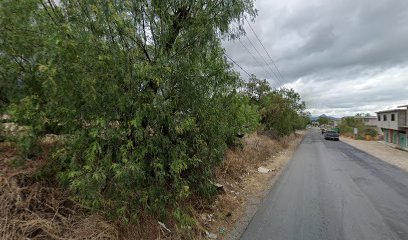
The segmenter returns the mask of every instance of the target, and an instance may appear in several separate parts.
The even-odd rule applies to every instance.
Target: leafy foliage
[[[258,106],[261,116],[261,122],[265,130],[272,130],[276,135],[281,136],[287,135],[293,132],[297,129],[305,128],[310,119],[309,113],[305,112],[305,102],[301,101],[300,95],[292,89],[287,89],[285,88],[272,90],[267,81],[258,79],[253,75],[246,87],[246,93],[251,99],[254,105]]]
[[[343,118],[339,126],[340,128],[340,132],[343,134],[354,135],[354,128],[358,128],[358,136],[356,136],[360,139],[364,139],[364,135],[368,135],[372,137],[376,137],[378,134],[378,132],[375,128],[371,127],[365,125],[362,119],[353,117],[347,117]]]
[[[246,92],[247,96],[251,98],[253,101],[258,102],[266,95],[271,92],[272,89],[266,79],[263,80],[257,79],[255,75],[251,75],[251,76],[246,86]]]
[[[213,170],[222,160],[227,147],[235,144],[237,135],[254,131],[262,127],[283,136],[305,126],[309,118],[299,94],[291,89],[272,90],[266,80],[259,80],[254,75],[246,87],[224,57],[220,39],[239,37],[243,32],[242,24],[245,18],[257,15],[251,0],[207,1],[168,1],[134,0],[105,1],[99,0],[61,0],[57,5],[51,0],[2,0],[0,4],[0,111],[7,109],[18,123],[27,127],[26,134],[19,139],[22,156],[29,158],[38,151],[38,144],[43,136],[50,133],[62,135],[65,143],[52,154],[52,161],[44,172],[49,176],[54,174],[78,202],[97,210],[102,210],[113,216],[121,216],[124,221],[134,220],[147,211],[165,215],[171,208],[173,217],[182,225],[191,225],[194,221],[188,217],[181,206],[184,201],[192,196],[200,196],[210,201],[216,190],[211,181]]]
[[[364,134],[367,135],[371,136],[372,137],[377,137],[378,135],[378,131],[376,129],[372,128],[367,128],[364,130]]]
[[[365,128],[364,122],[360,119],[352,117],[346,117],[342,118],[340,125],[339,123],[340,133],[344,134],[346,133],[350,134],[354,134],[354,128],[357,128],[358,130],[359,135],[362,134],[362,133]]]
[[[323,125],[328,124],[332,121],[327,117],[321,116],[318,118],[318,120],[319,124]]]
[[[239,77],[225,60],[220,41],[221,37],[235,37],[242,34],[242,27],[231,28],[232,21],[239,25],[244,21],[244,15],[254,17],[256,13],[251,0],[211,1],[151,1],[133,0],[111,1],[89,0],[80,1],[62,0],[58,5],[51,1],[28,0],[24,1],[4,0],[0,3],[1,27],[0,49],[1,75],[0,96],[3,106],[8,106],[19,123],[31,127],[33,140],[30,146],[34,148],[35,140],[48,133],[65,134],[66,138],[64,147],[55,152],[53,166],[63,184],[69,188],[78,201],[95,209],[103,209],[112,214],[129,218],[147,210],[164,213],[166,208],[179,209],[178,204],[193,194],[211,198],[216,192],[210,181],[213,168],[221,161],[228,142],[232,142],[237,132],[254,130],[258,120],[257,109],[250,105],[247,99],[235,91],[242,85]],[[175,214],[180,216],[184,215],[177,210]]]

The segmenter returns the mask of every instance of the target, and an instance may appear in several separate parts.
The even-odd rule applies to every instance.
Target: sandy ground
[[[408,152],[394,148],[383,143],[375,141],[367,141],[350,139],[350,138],[341,137],[340,140],[365,152],[366,152],[388,163],[398,167],[408,172]]]

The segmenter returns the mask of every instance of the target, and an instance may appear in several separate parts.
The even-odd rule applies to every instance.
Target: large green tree
[[[246,85],[246,92],[247,96],[253,100],[255,102],[259,103],[262,97],[271,92],[272,89],[270,85],[266,79],[262,80],[257,78],[255,75],[251,75],[247,84]]]
[[[260,112],[262,117],[261,122],[265,127],[266,130],[272,130],[276,135],[280,136],[287,135],[293,132],[297,129],[301,129],[306,127],[307,122],[304,111],[306,106],[305,107],[305,102],[301,101],[300,95],[292,89],[280,88],[282,89],[277,89],[270,92],[263,97],[259,103],[260,107]]]
[[[320,116],[318,119],[318,121],[320,125],[329,124],[331,120],[327,117],[323,116]]]
[[[269,131],[270,129],[276,136],[282,136],[287,135],[293,132],[297,129],[305,128],[310,121],[310,116],[305,111],[306,105],[304,101],[302,101],[300,95],[292,89],[283,88],[277,89],[272,89],[266,79],[262,80],[253,75],[252,75],[246,85],[245,94],[252,100],[252,104],[258,108],[261,116],[261,122],[265,130]]]
[[[251,107],[236,91],[241,85],[238,75],[225,60],[221,43],[221,38],[236,37],[243,33],[241,26],[245,18],[253,18],[256,13],[251,0],[203,1],[119,0],[115,1],[97,0],[62,0],[57,4],[51,0],[1,0],[0,5],[0,71],[1,82],[0,97],[5,106],[12,104],[13,114],[21,124],[30,125],[34,144],[38,137],[50,132],[66,135],[65,145],[53,154],[54,159],[52,165],[64,185],[68,187],[78,201],[95,209],[102,209],[123,216],[136,216],[139,212],[147,210],[165,212],[164,208],[173,208],[179,217],[178,204],[193,194],[210,198],[215,193],[211,183],[212,169],[222,160],[227,141],[247,125],[256,123],[256,109]]]

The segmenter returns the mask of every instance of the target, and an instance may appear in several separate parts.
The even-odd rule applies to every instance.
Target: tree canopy
[[[305,102],[301,100],[301,96],[292,89],[281,88],[279,89],[272,89],[267,81],[259,79],[254,76],[252,76],[246,86],[246,95],[251,99],[253,104],[258,107],[261,117],[261,122],[265,130],[272,130],[274,134],[279,136],[288,135],[298,129],[304,128],[310,120],[309,113],[305,112],[306,106]]]
[[[329,124],[331,120],[327,117],[322,116],[321,115],[318,119],[319,124],[323,125],[328,124]]]

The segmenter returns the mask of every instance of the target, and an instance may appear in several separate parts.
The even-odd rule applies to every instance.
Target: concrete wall
[[[362,120],[363,123],[367,126],[377,126],[377,117],[354,117],[361,120]]]
[[[407,111],[402,111],[398,112],[398,126],[403,127],[401,126],[406,126],[405,124],[407,123],[406,112]]]
[[[377,124],[377,119],[375,118],[370,118],[370,120],[369,118],[367,123],[364,119],[364,121],[367,126],[376,126]]]
[[[380,114],[377,114],[381,116],[381,120],[377,122],[377,126],[381,128],[397,130],[401,127],[406,123],[406,111],[392,111],[394,112],[378,113]],[[393,122],[391,119],[392,114],[396,115],[395,116],[395,120]],[[384,115],[386,115],[387,120],[385,122],[384,119]]]
[[[408,127],[408,106],[407,109],[405,113],[406,115],[406,119],[405,126]]]

